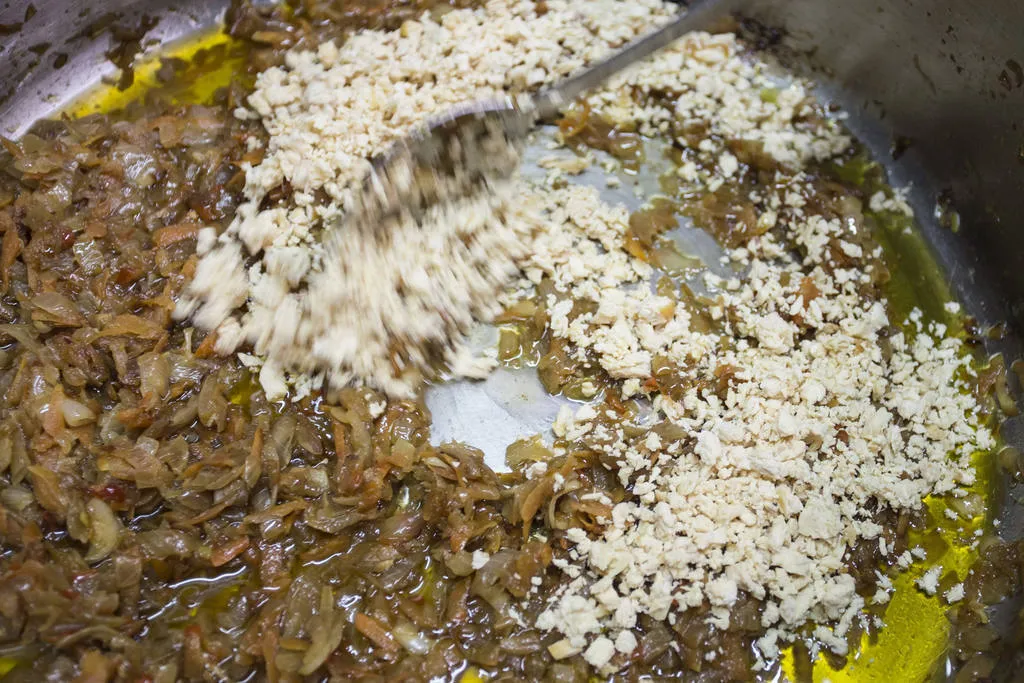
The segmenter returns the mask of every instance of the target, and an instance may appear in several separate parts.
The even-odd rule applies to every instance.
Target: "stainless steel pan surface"
[[[814,75],[824,97],[849,111],[848,126],[885,166],[893,186],[911,186],[910,200],[924,235],[951,288],[982,327],[1005,323],[1006,334],[985,341],[988,352],[1000,352],[1010,361],[1021,358],[1024,325],[1024,4],[1011,0],[983,0],[973,3],[941,0],[760,0],[744,13],[742,26],[751,38],[794,69]],[[125,42],[146,52],[209,28],[221,19],[227,3],[222,0],[4,0],[0,10],[0,135],[16,139],[37,119],[52,116],[116,71],[107,51]],[[559,400],[548,396],[532,376],[501,370],[483,384],[458,383],[432,388],[427,400],[434,417],[435,439],[467,439],[500,465],[505,446],[517,438],[546,429],[559,408]],[[993,516],[999,521],[998,534],[1006,540],[1024,538],[1024,485],[1007,479],[998,481]],[[1006,638],[1018,637],[1024,627],[1019,595],[991,609],[989,614]],[[1004,443],[1024,450],[1024,418],[1012,417],[1002,425]],[[1009,681],[1024,668],[1024,652],[992,674]],[[691,235],[690,247],[712,261],[714,247]],[[936,677],[954,679],[954,666],[936,664]],[[636,203],[631,194],[605,190],[614,200]]]

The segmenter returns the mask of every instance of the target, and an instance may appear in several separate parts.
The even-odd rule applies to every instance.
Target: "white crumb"
[[[942,566],[935,566],[926,571],[922,576],[915,581],[917,587],[930,596],[935,595],[938,590],[939,579],[942,571]]]

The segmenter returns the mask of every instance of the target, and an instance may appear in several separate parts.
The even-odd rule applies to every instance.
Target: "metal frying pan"
[[[990,352],[1002,352],[1008,360],[1021,358],[1024,333],[1024,230],[1017,226],[1024,216],[1024,6],[1017,0],[978,0],[970,4],[951,0],[756,0],[749,27],[765,45],[799,68],[813,70],[826,96],[849,112],[848,126],[887,168],[893,186],[912,186],[910,198],[923,232],[957,297],[982,325],[1009,324],[1006,337],[988,342]],[[120,25],[147,26],[143,47],[170,42],[214,25],[228,2],[217,0],[0,0],[0,135],[17,137],[34,121],[57,111],[116,70],[104,55],[113,42],[109,32],[93,30],[107,18]],[[493,456],[513,439],[548,426],[558,403],[527,378],[506,372],[481,385],[458,384],[434,390],[429,399],[438,437],[467,439]],[[1004,481],[994,499],[1001,537],[1009,540],[1024,537],[1024,486]],[[993,610],[992,619],[1006,630],[1020,629],[1019,603],[1006,602]],[[1006,443],[1024,451],[1024,416],[1007,420],[1001,433]],[[959,214],[960,231],[950,230],[941,209],[952,205]],[[487,424],[486,434],[470,434],[473,425]]]

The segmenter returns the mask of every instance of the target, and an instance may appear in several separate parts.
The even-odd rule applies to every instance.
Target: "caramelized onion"
[[[89,535],[90,547],[84,559],[88,562],[96,562],[108,556],[118,546],[121,529],[121,522],[106,503],[98,498],[91,498],[87,504],[86,508],[89,518]]]
[[[66,398],[61,402],[61,410],[64,421],[69,427],[77,427],[94,422],[97,419],[95,413],[85,405],[75,400]]]

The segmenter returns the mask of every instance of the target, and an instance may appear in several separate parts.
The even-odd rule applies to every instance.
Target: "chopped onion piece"
[[[65,398],[61,404],[61,408],[65,424],[70,427],[77,427],[94,422],[97,419],[95,413],[85,405],[73,399]]]

